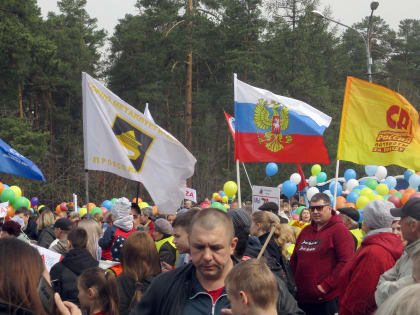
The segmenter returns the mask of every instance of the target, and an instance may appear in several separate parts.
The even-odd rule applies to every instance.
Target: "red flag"
[[[235,141],[235,118],[228,114],[229,113],[224,112],[224,114],[228,124],[230,130],[233,138]]]
[[[300,193],[303,189],[304,190],[307,185],[307,183],[303,172],[300,164],[297,164],[297,171],[300,176],[301,176],[301,180],[299,184],[298,185],[298,190]]]

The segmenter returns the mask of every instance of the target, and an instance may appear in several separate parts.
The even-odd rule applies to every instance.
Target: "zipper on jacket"
[[[214,315],[215,313],[215,307],[218,301],[221,297],[227,296],[227,294],[226,293],[222,294],[218,297],[214,303],[213,304],[213,299],[211,295],[206,292],[199,292],[194,295],[195,296],[190,297],[190,301],[191,300],[198,296],[202,294],[207,296],[210,297],[212,304],[212,310],[211,314]]]

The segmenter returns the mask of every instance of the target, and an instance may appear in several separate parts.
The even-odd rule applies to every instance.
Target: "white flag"
[[[193,175],[196,160],[188,150],[178,141],[157,125],[149,120],[139,111],[125,102],[99,82],[84,72],[82,76],[83,100],[83,118],[85,169],[92,170],[107,171],[132,180],[142,182],[160,211],[167,213],[175,213],[185,195],[186,179]]]
[[[144,113],[145,117],[154,123],[156,122],[154,120],[149,109],[148,103],[147,102],[145,108]]]

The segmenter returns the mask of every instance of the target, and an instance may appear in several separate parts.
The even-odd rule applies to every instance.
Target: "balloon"
[[[67,211],[68,210],[67,203],[66,202],[62,202],[59,206],[60,206],[61,211]]]
[[[311,188],[312,187],[316,186],[317,182],[317,177],[315,176],[310,176],[310,178],[308,180],[308,184]]]
[[[410,187],[406,189],[404,193],[410,193],[411,194],[416,192],[416,189],[415,189],[411,187]]]
[[[362,179],[358,182],[360,182],[360,185],[366,185],[366,183],[367,179],[365,178],[363,179]]]
[[[345,207],[352,208],[356,208],[356,207],[355,203],[347,203],[346,202]]]
[[[139,208],[142,209],[150,206],[149,205],[147,202],[142,202],[140,203],[139,204]]]
[[[339,209],[337,208],[341,208],[345,207],[346,202],[346,198],[342,196],[337,196],[336,201],[336,208]]]
[[[418,190],[418,188],[420,184],[420,175],[414,174],[410,176],[409,181],[409,186],[417,190]]]
[[[352,179],[356,179],[357,175],[355,170],[353,169],[347,169],[344,174],[344,177],[346,181],[347,182]]]
[[[395,195],[399,197],[400,198],[402,198],[402,193],[401,193],[397,191],[398,192],[396,192],[391,195]]]
[[[134,199],[133,197],[132,203],[137,203],[137,204],[141,202],[142,202],[142,200],[139,196],[138,200],[136,196]]]
[[[155,215],[159,214],[158,213],[158,210],[156,205],[152,207],[153,213]]]
[[[378,166],[376,171],[375,173],[375,177],[380,181],[385,179],[387,175],[387,169],[383,166]]]
[[[327,174],[325,172],[321,172],[317,174],[317,183],[321,183],[326,181],[327,179]]]
[[[295,194],[297,190],[297,188],[296,184],[289,180],[287,181],[285,181],[282,185],[282,193],[288,197],[289,198]]]
[[[87,214],[87,209],[85,208],[80,208],[79,213],[80,217],[82,217]]]
[[[103,214],[104,214],[109,211],[108,210],[108,209],[104,207],[100,207],[100,209],[101,209]]]
[[[5,188],[4,184],[1,182],[0,183],[0,195],[1,193]]]
[[[404,173],[404,178],[408,183],[409,181],[409,179],[413,173],[411,170],[406,170]]]
[[[332,195],[332,193],[329,189],[324,191],[323,192],[323,193],[328,195]]]
[[[22,196],[22,192],[20,188],[19,187],[14,185],[15,186],[11,186],[10,189],[14,191],[16,198],[20,197]]]
[[[228,197],[230,197],[236,194],[238,188],[236,183],[233,181],[228,181],[224,184],[223,189],[224,193],[225,192]]]
[[[360,193],[360,196],[364,196],[368,198],[369,198],[374,195],[372,190],[370,188],[366,187],[367,188],[362,189]]]
[[[39,201],[37,197],[33,197],[31,200],[31,205],[33,206],[37,206],[39,203]]]
[[[400,197],[399,197],[395,195],[391,195],[388,199],[388,201],[392,202],[395,206],[396,207],[398,208],[402,206]]]
[[[352,191],[355,187],[359,185],[359,184],[358,180],[354,179],[349,179],[351,180],[348,180],[346,185],[348,190],[348,191]]]
[[[93,214],[100,213],[102,214],[102,212],[101,208],[97,207],[94,207],[90,212],[90,214],[95,215]]]
[[[2,202],[6,202],[9,201],[9,204],[13,204],[13,203],[16,198],[15,192],[12,189],[8,188],[6,189],[4,189],[1,194],[1,200]]]
[[[371,201],[374,200],[384,200],[384,197],[378,194],[378,195],[373,196],[371,199]]]
[[[274,175],[278,172],[278,167],[276,163],[271,162],[266,165],[266,171],[265,169],[267,176],[269,176],[270,177]]]
[[[357,208],[359,209],[363,209],[370,201],[371,200],[367,197],[365,196],[361,196],[357,199],[356,204]]]
[[[415,198],[420,198],[420,192],[415,192],[417,193],[413,193],[410,197],[410,199]]]
[[[115,203],[117,200],[117,198],[112,198],[111,200],[112,204],[116,204]]]
[[[58,215],[61,214],[62,211],[60,205],[57,205],[55,210]]]
[[[105,200],[104,202],[103,200],[102,207],[103,207],[109,210],[110,210],[112,206],[112,202],[109,200]]]
[[[336,196],[340,196],[342,194],[342,190],[343,190],[342,186],[340,182],[337,182],[337,191]],[[335,181],[334,181],[332,182],[331,182],[329,186],[329,190],[331,191],[332,195],[334,195],[335,187]]]
[[[397,183],[397,182],[396,178],[392,176],[389,176],[384,180],[388,183],[390,187],[390,189],[394,189],[396,187]]]
[[[365,168],[365,173],[369,176],[375,176],[376,172],[378,168],[377,166],[371,165],[366,165]]]
[[[221,197],[227,196],[225,192],[224,191],[220,191],[219,194]]]
[[[366,186],[370,188],[371,189],[375,189],[378,184],[378,182],[374,179],[368,179],[366,182]]]
[[[358,210],[359,214],[359,219],[358,223],[361,224],[363,221],[363,210]]]
[[[320,192],[319,191],[318,188],[314,187],[310,187],[307,192],[307,195],[308,201],[311,201],[312,197],[316,194]]]
[[[221,198],[221,199],[223,203],[227,203],[228,202],[228,198],[226,195]]]
[[[379,195],[384,196],[388,194],[389,193],[389,189],[387,185],[385,184],[380,184],[376,186],[375,190],[377,191]]]
[[[212,203],[210,207],[213,208],[215,208],[221,210],[225,212],[227,212],[226,208],[220,203],[219,202],[215,202],[213,203]]]
[[[305,206],[299,206],[299,207],[295,209],[297,210],[295,210],[297,215],[300,215],[302,211],[302,210],[306,208]]]
[[[218,194],[215,199],[217,201],[221,201],[222,199],[222,197]]]
[[[95,207],[97,206],[93,203],[89,203],[88,206],[89,212]]]
[[[410,198],[413,193],[409,192],[405,192],[402,196],[401,201],[402,205],[406,205],[405,204]]]
[[[351,191],[354,192],[358,194],[359,196],[361,191],[360,189],[356,189],[356,188]]]
[[[13,217],[15,212],[14,208],[10,205],[9,205],[7,209],[7,216],[11,218]]]
[[[390,195],[394,194],[395,192],[399,192],[397,190],[393,189],[392,188],[389,192]]]
[[[215,192],[212,194],[212,198],[210,198],[214,200],[216,197],[216,196],[220,195],[216,192]]]
[[[30,207],[30,203],[28,199],[24,197],[21,196],[21,197],[16,198],[13,203],[13,208],[16,209],[20,208],[21,207],[25,207],[29,209]]]
[[[350,192],[352,193],[348,194],[347,198],[347,202],[350,203],[356,203],[356,202],[360,195],[356,192]]]
[[[302,179],[300,174],[296,173],[293,173],[290,177],[290,181],[291,181],[297,185],[301,182],[301,178]]]
[[[317,176],[321,171],[321,166],[318,164],[314,164],[311,169],[311,173],[313,176]]]

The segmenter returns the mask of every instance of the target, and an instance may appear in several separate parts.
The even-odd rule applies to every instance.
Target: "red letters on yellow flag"
[[[400,94],[387,88],[352,77],[348,77],[347,81],[341,122],[337,156],[337,160],[345,160],[364,165],[385,165],[395,164],[411,169],[420,170],[420,138],[419,115],[413,106]]]

